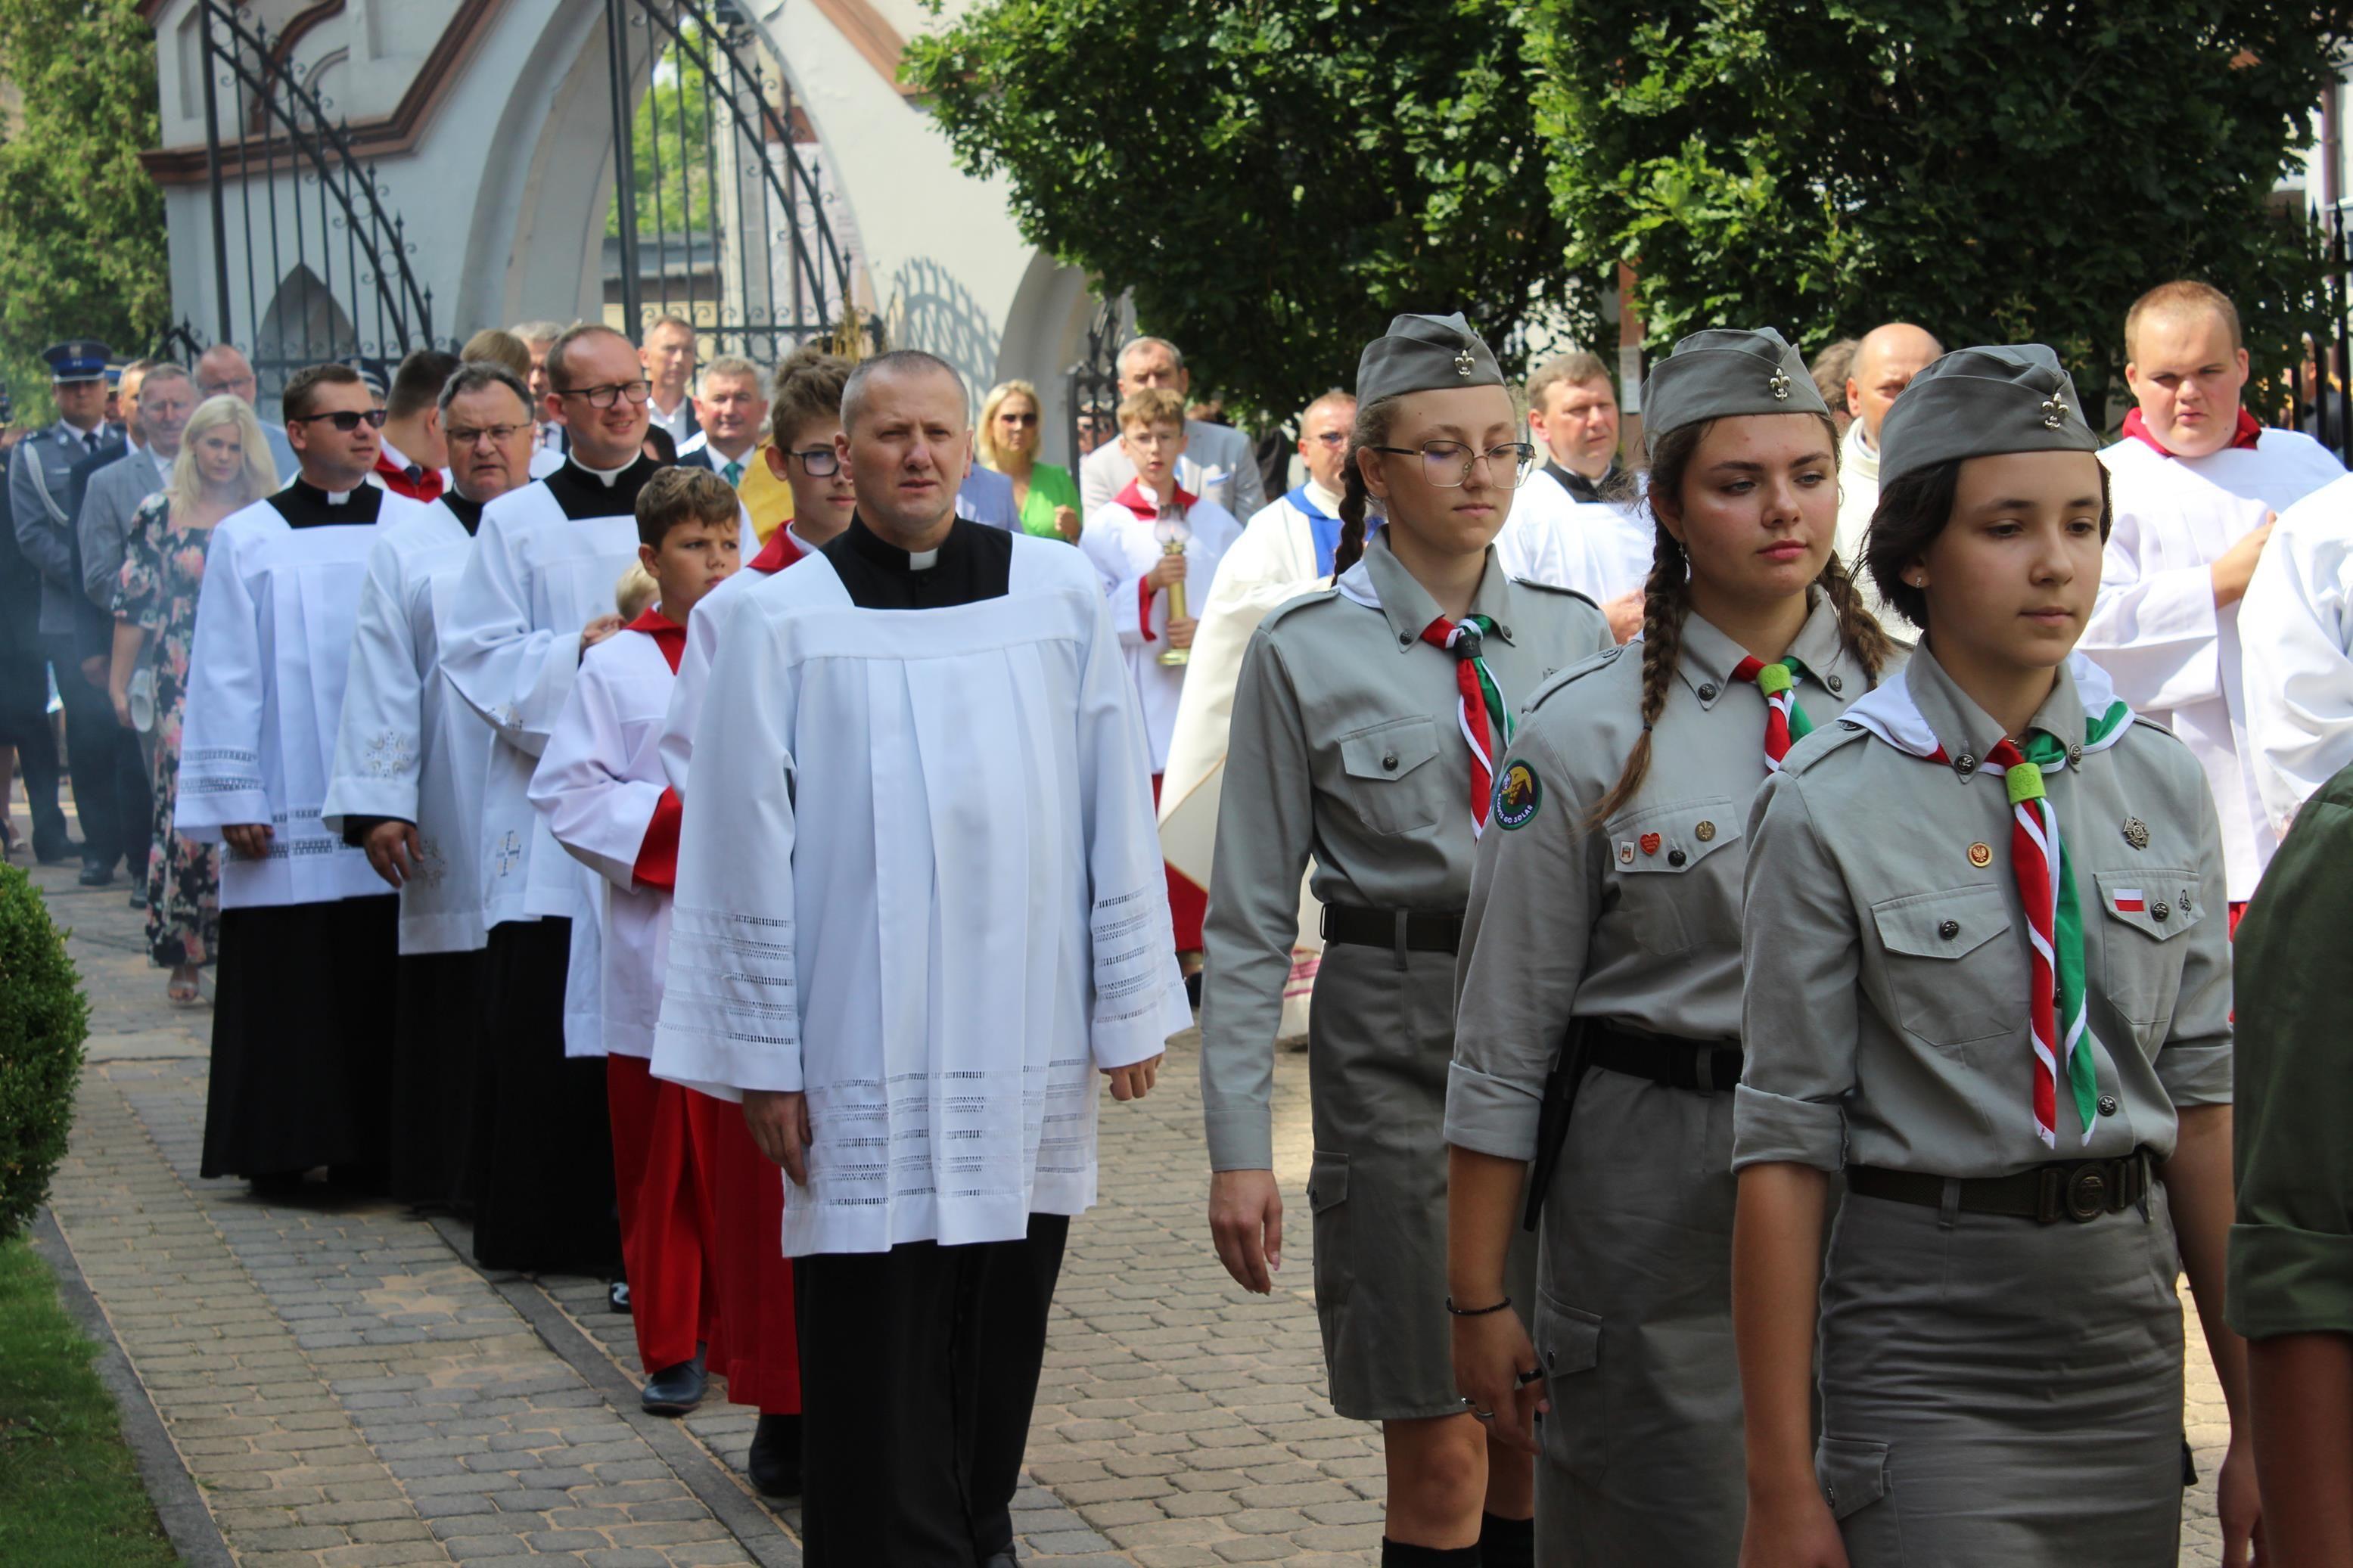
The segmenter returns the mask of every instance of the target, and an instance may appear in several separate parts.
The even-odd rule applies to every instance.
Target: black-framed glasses
[[[802,450],[787,450],[786,457],[800,459],[807,473],[813,478],[830,477],[839,470],[839,458],[835,449],[829,446]]]
[[[532,427],[522,424],[499,424],[479,427],[451,426],[445,433],[449,445],[460,447],[471,447],[486,437],[497,445],[503,445],[520,432]]]
[[[649,380],[642,378],[625,383],[608,384],[576,389],[555,388],[558,396],[583,398],[594,409],[609,409],[625,397],[630,404],[644,405],[650,399],[651,384]]]
[[[362,411],[342,410],[290,417],[288,424],[324,421],[332,423],[337,431],[347,434],[354,431],[363,420],[373,428],[381,428],[386,422],[389,411],[380,406]]]
[[[1380,445],[1370,449],[1390,454],[1420,457],[1428,483],[1438,489],[1460,488],[1468,482],[1473,468],[1482,459],[1488,463],[1491,479],[1502,488],[1519,489],[1534,470],[1535,448],[1526,442],[1505,443],[1481,452],[1461,442],[1431,441],[1413,448]]]

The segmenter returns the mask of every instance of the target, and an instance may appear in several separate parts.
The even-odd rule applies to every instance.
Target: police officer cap
[[[1642,389],[1646,444],[1654,447],[1659,437],[1683,426],[1722,417],[1767,414],[1828,414],[1828,408],[1798,352],[1775,329],[1704,331],[1682,338],[1665,359],[1655,363]]]
[[[107,345],[95,340],[71,340],[50,346],[42,352],[41,357],[49,366],[53,383],[96,380],[105,376],[111,353]]]
[[[2096,452],[2101,443],[2084,418],[2076,391],[2053,350],[2041,343],[1968,347],[1943,355],[1915,375],[1883,416],[1878,438],[1882,489],[1906,475],[1952,459],[2031,451]]]
[[[1502,386],[1504,381],[1493,354],[1459,311],[1444,316],[1404,313],[1394,318],[1386,335],[1368,343],[1361,353],[1356,386],[1356,400],[1364,405],[1405,394],[1447,387]]]

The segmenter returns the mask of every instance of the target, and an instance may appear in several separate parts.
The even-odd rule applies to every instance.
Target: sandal
[[[174,970],[167,984],[167,998],[173,1005],[185,1007],[197,1005],[202,1001],[199,978],[193,967]]]

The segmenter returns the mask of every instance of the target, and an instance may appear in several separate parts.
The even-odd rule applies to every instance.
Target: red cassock
[[[713,1185],[707,1169],[715,1117],[702,1106],[734,1110],[681,1085],[652,1078],[646,1059],[616,1053],[607,1057],[609,1113],[622,1245],[630,1293],[633,1326],[642,1364],[649,1374],[693,1358],[699,1343],[717,1341],[719,1296],[713,1286]]]

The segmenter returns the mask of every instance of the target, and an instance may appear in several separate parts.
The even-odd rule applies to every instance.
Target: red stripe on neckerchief
[[[2228,449],[2256,449],[2264,426],[2242,406],[2238,412],[2232,440],[2228,443]],[[2137,407],[2127,412],[2120,433],[2124,437],[2139,440],[2163,456],[2172,458],[2177,456],[2156,438],[2149,429],[2140,409]]]
[[[1499,687],[1482,655],[1484,636],[1493,635],[1494,623],[1487,616],[1472,615],[1455,624],[1440,616],[1422,630],[1420,640],[1454,654],[1459,697],[1458,723],[1471,752],[1471,800],[1474,838],[1483,834],[1493,800],[1494,761],[1501,745],[1509,745],[1513,732],[1511,717]]]
[[[673,676],[678,672],[682,658],[687,634],[684,626],[670,620],[655,607],[649,607],[625,626],[625,630],[638,631],[651,637],[663,655]]]
[[[1755,683],[1766,698],[1768,710],[1764,742],[1767,772],[1778,772],[1793,742],[1811,732],[1813,725],[1795,699],[1794,681],[1810,675],[1801,662],[1791,657],[1770,664],[1746,655],[1732,671],[1734,679]]]
[[[1156,499],[1141,491],[1139,480],[1132,479],[1114,500],[1142,521],[1154,521],[1164,513]],[[1171,507],[1179,517],[1187,513],[1199,498],[1183,489],[1180,484],[1175,490]]]

